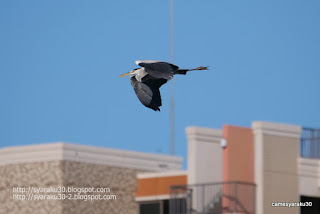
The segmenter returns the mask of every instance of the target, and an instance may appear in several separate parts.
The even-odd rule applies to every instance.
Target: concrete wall
[[[220,145],[220,142],[222,138],[222,131],[220,130],[206,128],[194,127],[187,127],[186,132],[188,140],[188,184],[199,184],[215,182],[222,182],[222,149]],[[192,204],[193,209],[199,211],[202,209],[203,204],[207,204],[210,203],[209,199],[206,201],[201,200],[200,196],[202,193],[202,188],[198,188],[193,190],[192,194],[193,199]]]
[[[249,182],[254,183],[254,160],[253,134],[251,128],[239,127],[235,126],[225,125],[223,128],[223,136],[225,140],[226,138],[227,145],[225,149],[223,149],[223,181],[238,181]]]
[[[223,125],[223,136],[227,143],[226,147],[223,150],[223,181],[226,182],[231,181],[251,183],[252,184],[254,183],[254,146],[252,129],[250,128],[240,127],[227,125]],[[240,212],[245,210],[250,213],[254,212],[255,204],[255,200],[251,200],[255,198],[255,190],[253,185],[240,184],[236,186],[229,186],[225,185],[223,189],[223,195],[226,196],[222,198],[222,206],[226,209],[232,210],[235,209]],[[231,198],[237,198],[237,201],[230,199]],[[233,188],[237,188],[237,190],[232,190]]]
[[[165,155],[159,155],[137,152],[119,150],[64,143],[60,143],[45,144],[4,148],[0,149],[0,213],[13,214],[65,214],[82,213],[135,214],[139,211],[135,199],[135,195],[137,187],[137,180],[136,176],[137,172],[150,172],[173,171],[181,169],[183,158]],[[110,192],[81,194],[84,200],[73,200],[57,198],[61,192],[55,193],[42,193],[32,195],[34,199],[40,195],[50,195],[56,199],[46,199],[37,201],[33,200],[25,200],[23,201],[13,198],[13,188],[17,187],[52,188],[64,187],[83,188],[107,188]],[[93,197],[100,194],[102,197],[109,196],[109,200],[103,200],[83,201],[85,200],[83,195]],[[74,198],[73,192],[67,192],[66,197],[72,196]],[[28,197],[29,194],[20,194]]]
[[[13,187],[24,187],[28,188],[32,186],[35,187],[63,186],[63,161],[52,161],[50,162],[29,163],[21,164],[14,164],[10,165],[0,166],[0,213],[13,214],[18,214],[22,213],[29,214],[43,214],[47,213],[58,214],[63,214],[63,205],[61,201],[55,200],[45,200],[37,201],[33,200],[29,201],[28,200],[20,201],[22,200],[13,199]],[[15,194],[21,194],[20,192]],[[23,194],[27,196],[27,194]]]
[[[88,213],[133,214],[137,214],[137,206],[135,202],[136,180],[136,170],[130,169],[91,164],[66,161],[50,161],[50,162],[15,164],[0,166],[0,213],[13,214],[18,214],[22,213],[27,214],[57,214]],[[44,188],[55,187],[66,187],[83,188],[87,187],[102,188],[110,188],[110,192],[100,193],[93,193],[91,194],[112,195],[116,196],[116,200],[95,200],[91,201],[75,200],[54,200],[46,199],[37,201],[35,200],[27,200],[21,201],[13,198],[13,187],[39,187]],[[33,193],[33,199],[38,195],[54,195],[57,197],[62,192],[54,193],[44,193]],[[74,193],[66,193],[67,198],[70,194]],[[91,195],[89,193],[81,195]],[[25,194],[28,198],[29,194]]]
[[[312,197],[316,197],[320,198],[320,160],[318,159],[312,159],[300,158],[299,161],[299,189],[300,195]]]
[[[188,142],[188,184],[196,184],[214,182],[222,182],[222,149],[220,145],[220,141],[222,138],[222,131],[220,130],[206,128],[194,127],[187,127],[186,131]]]
[[[72,162],[68,161],[64,161],[64,169],[63,173],[64,181],[64,186],[73,186],[82,188],[85,187],[106,188],[110,188],[110,192],[98,193],[102,195],[116,196],[116,200],[96,200],[84,202],[80,200],[63,200],[63,214],[76,213],[104,213],[116,214],[120,213],[127,214],[136,214],[138,210],[137,204],[135,202],[135,194],[137,187],[136,170],[132,169],[102,165]]]
[[[255,150],[254,154],[255,170],[255,181],[257,185],[256,212],[260,214],[266,214],[270,213],[277,214],[298,214],[301,209],[298,207],[273,207],[271,206],[273,202],[300,202],[299,189],[299,181],[298,168],[299,150],[301,127],[290,125],[265,122],[253,122],[252,126],[254,132]]]

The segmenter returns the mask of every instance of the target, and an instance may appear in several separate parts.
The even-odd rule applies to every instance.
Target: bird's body
[[[121,76],[134,75],[130,77],[131,86],[132,85],[135,92],[141,103],[147,107],[152,109],[156,111],[160,111],[160,107],[162,104],[162,102],[160,93],[159,88],[169,80],[172,79],[175,74],[185,74],[189,71],[194,70],[207,70],[207,67],[199,67],[195,69],[179,69],[179,67],[170,63],[160,61],[152,60],[137,60],[136,64],[142,67],[133,70]]]

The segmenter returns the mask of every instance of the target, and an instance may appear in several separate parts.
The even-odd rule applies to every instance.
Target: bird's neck
[[[138,80],[136,81],[142,82],[142,78],[148,74],[144,69],[140,68],[141,69],[136,70],[135,75],[136,73],[135,78]]]

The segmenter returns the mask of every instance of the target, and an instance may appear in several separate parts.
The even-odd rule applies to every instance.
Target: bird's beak
[[[118,77],[121,77],[127,76],[131,75],[131,72],[129,72],[124,74],[123,74]]]

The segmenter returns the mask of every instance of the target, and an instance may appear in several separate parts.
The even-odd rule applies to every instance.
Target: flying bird
[[[185,75],[188,71],[199,70],[208,70],[208,67],[198,67],[194,69],[179,69],[179,67],[170,63],[160,61],[152,60],[137,60],[135,63],[141,67],[137,68],[129,72],[119,76],[120,77],[134,75],[130,77],[130,81],[138,98],[143,105],[155,111],[160,111],[160,107],[162,104],[161,96],[160,93],[159,88],[169,80],[173,78],[174,75],[179,74]]]

